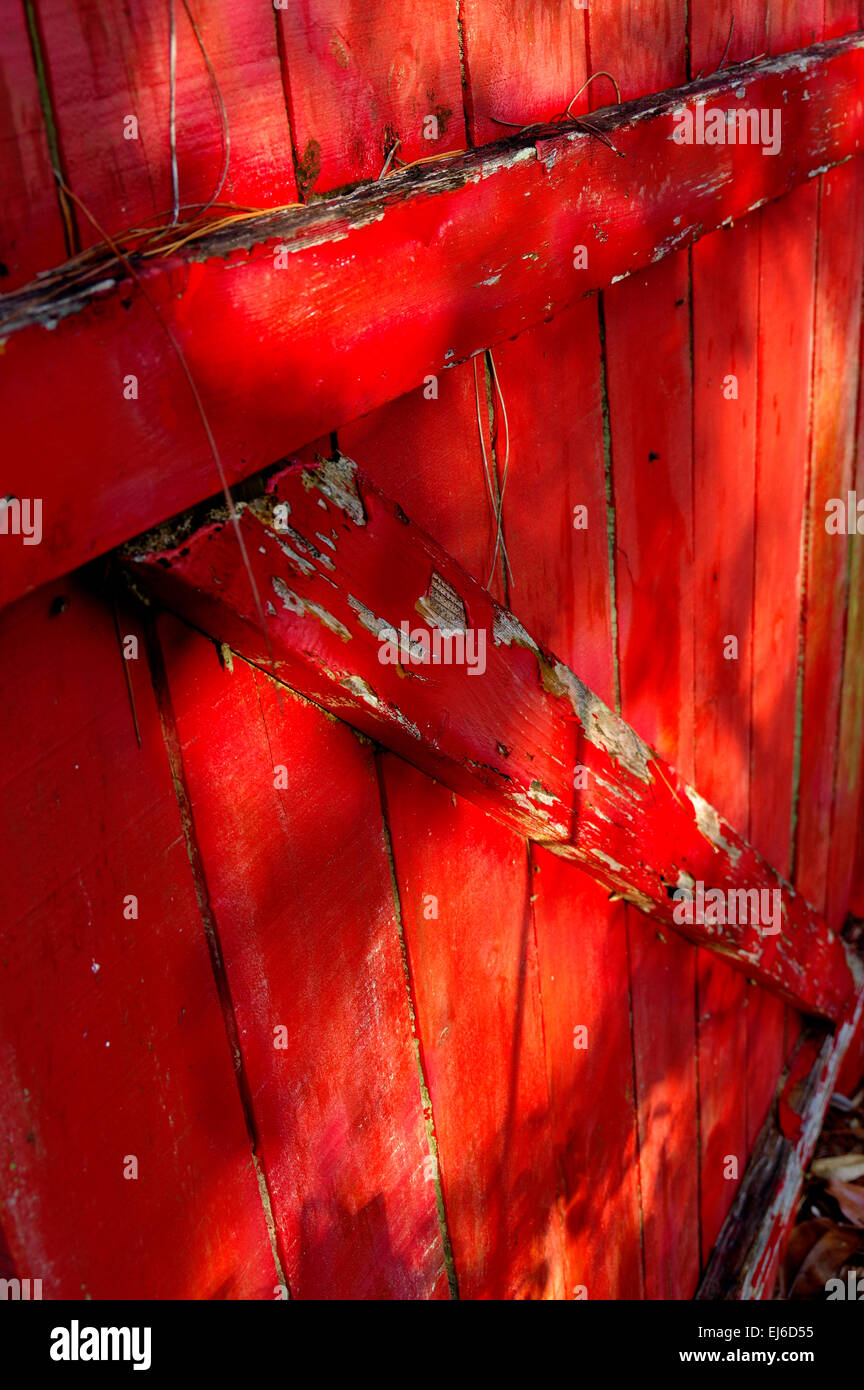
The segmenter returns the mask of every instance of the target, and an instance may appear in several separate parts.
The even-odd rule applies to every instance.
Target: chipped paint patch
[[[299,616],[309,613],[315,617],[326,627],[345,641],[351,640],[352,634],[343,624],[318,603],[301,597],[291,590],[280,576],[273,576],[271,580],[272,587],[282,601],[283,607]]]
[[[298,595],[291,590],[280,576],[273,576],[271,582],[274,590],[281,600],[285,609],[299,615],[304,614],[304,607],[303,602]]]
[[[548,791],[539,780],[533,779],[529,787],[528,796],[535,803],[551,806],[559,799]]]
[[[339,685],[371,707],[378,713],[410,734],[412,738],[420,740],[422,736],[418,727],[404,716],[398,708],[383,702],[369,684],[361,677],[353,675],[344,677],[339,680]]]
[[[515,616],[507,610],[496,605],[494,610],[492,634],[495,645],[520,645],[539,654],[539,648]]]
[[[723,836],[722,827],[729,828],[721,819],[718,812],[694,790],[686,785],[684,789],[694,808],[697,827],[706,838],[718,849],[727,853],[733,865],[737,865],[742,852],[740,847],[732,844]]]
[[[357,614],[361,624],[376,637],[380,637],[383,631],[392,631],[392,626],[385,620],[374,614],[370,609],[351,594],[348,594],[348,604]]]
[[[593,857],[598,859],[616,872],[621,874],[627,878],[627,871],[625,867],[601,850],[596,848],[591,848],[587,852]],[[652,911],[655,907],[652,903]]]
[[[415,602],[415,610],[431,625],[438,628],[445,635],[467,632],[467,616],[464,602],[455,589],[437,572],[433,571],[428,591]]]
[[[304,469],[302,475],[303,483],[307,488],[316,487],[331,501],[336,505],[358,526],[366,526],[367,517],[359,492],[356,479],[357,464],[346,456],[340,454],[333,458],[321,460],[316,469]]]
[[[548,693],[567,698],[589,741],[606,752],[640,780],[650,783],[648,764],[656,758],[652,751],[624,721],[615,714],[562,663],[556,663],[553,668],[544,660],[541,664],[541,678],[543,687]]]

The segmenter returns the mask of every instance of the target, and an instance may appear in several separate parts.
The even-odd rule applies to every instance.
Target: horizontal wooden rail
[[[291,464],[270,479],[266,493],[240,505],[237,526],[218,508],[197,525],[191,515],[127,546],[124,561],[141,582],[182,616],[532,839],[579,864],[611,889],[806,1012],[837,1020],[856,991],[856,964],[819,916],[656,754],[429,537],[341,456],[310,468]]]
[[[178,348],[191,372],[229,479],[235,481],[416,386],[430,376],[652,262],[860,151],[864,134],[864,37],[859,34],[721,73],[672,91],[591,114],[590,125],[538,127],[460,157],[412,169],[329,201],[235,223],[187,245],[167,260],[142,262],[135,282],[115,263],[82,284],[69,274],[6,297],[0,304],[0,386],[5,437],[0,494],[41,502],[41,544],[24,544],[24,536],[0,534],[0,603],[68,570],[218,490],[217,468]],[[725,113],[755,111],[758,132],[744,115],[724,126]],[[718,121],[737,143],[699,143],[717,136]]]

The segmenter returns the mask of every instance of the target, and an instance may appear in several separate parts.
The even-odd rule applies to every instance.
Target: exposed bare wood
[[[810,1162],[846,1050],[864,1015],[864,993],[860,995],[844,1022],[833,1033],[805,1035],[800,1041],[780,1087],[777,1104],[768,1115],[752,1153],[743,1182],[730,1209],[695,1297],[701,1300],[750,1300],[770,1297],[807,1168]]]
[[[184,617],[528,836],[580,865],[622,897],[722,957],[807,1013],[839,1019],[856,990],[857,963],[819,917],[683,779],[437,545],[357,471],[352,461],[341,456],[311,468],[291,464],[270,479],[266,493],[240,505],[238,526],[258,592],[253,594],[236,533],[223,508],[198,523],[191,515],[129,545],[125,560],[141,581]],[[704,913],[675,899],[676,890],[707,895]]]

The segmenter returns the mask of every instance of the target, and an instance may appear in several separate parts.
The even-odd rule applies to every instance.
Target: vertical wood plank
[[[705,76],[717,70],[722,61],[724,66],[746,61],[765,51],[767,9],[766,0],[698,0],[692,0],[689,10],[690,46],[690,65],[693,78],[698,74]]]
[[[864,917],[864,901],[856,897],[856,858],[860,857],[864,868],[864,547],[857,533],[847,538],[849,583],[846,613],[840,722],[838,736],[838,756],[829,863],[827,917],[834,929],[841,928],[849,911]],[[861,352],[864,347],[864,326],[862,322],[862,338],[859,348],[859,385],[855,469],[853,488],[858,499],[864,498],[864,378],[860,370]]]
[[[603,700],[615,704],[614,650],[612,636],[606,487],[603,442],[602,366],[598,329],[598,304],[596,296],[558,314],[552,320],[496,348],[494,358],[508,415],[511,461],[503,507],[506,541],[513,574],[510,588],[513,607],[532,634],[568,663]]]
[[[607,894],[571,864],[539,848],[532,857],[535,871],[532,882],[553,1129],[547,1139],[559,1177],[559,1198],[565,1246],[565,1298],[634,1299],[646,1297],[641,1250],[641,1217],[644,1210],[647,1245],[654,1246],[653,1228],[664,1201],[652,1188],[640,1193],[633,1057],[630,1025],[628,955],[624,905],[610,905]],[[681,1072],[688,1071],[689,1058],[678,1057],[666,1076],[656,1101],[656,1118],[674,1099]],[[653,1172],[654,1181],[665,1183],[667,1173],[659,1164]]]
[[[589,1298],[640,1297],[643,1291],[636,1124],[625,912],[579,872],[554,856],[532,848],[534,908],[552,1122],[550,1140],[557,1157],[565,1245],[567,1298],[584,1288]],[[612,637],[601,363],[597,299],[592,297],[496,349],[495,360],[510,428],[511,463],[504,503],[505,534],[513,572],[510,588],[514,608],[535,636],[567,661],[606,702],[615,701],[614,647]],[[604,1213],[602,1234],[592,1214],[601,1207]]]
[[[293,0],[277,12],[297,163],[297,182],[302,198],[379,176],[396,139],[400,141],[399,156],[407,162],[465,147],[457,10],[454,0],[395,0],[358,5],[352,0]],[[437,138],[424,137],[424,120],[433,115],[437,123]]]
[[[615,537],[614,559],[621,714],[693,779],[692,466],[688,264],[686,256],[677,255],[603,294]],[[691,1297],[699,1270],[695,997],[695,952],[682,941],[665,941],[636,910],[627,909],[644,1231],[645,1292],[647,1297]],[[637,6],[589,9],[590,71],[609,70],[617,78],[624,100],[686,81],[686,7],[681,0],[645,0]],[[655,603],[668,626],[663,644],[652,641]],[[599,81],[591,87],[591,108],[602,104]]]
[[[522,125],[551,119],[565,111],[586,79],[585,48],[586,9],[580,9],[570,0],[548,0],[540,6],[533,0],[461,0],[460,11],[463,35],[468,129],[474,146],[494,141],[512,133],[500,120]],[[583,93],[572,106],[574,114],[588,110],[588,93]],[[615,100],[613,92],[607,86],[605,105]],[[525,73],[530,71],[530,83],[525,80]]]
[[[2,927],[0,1041],[5,1081],[0,1098],[3,1159],[0,1216],[20,1277],[43,1278],[45,1298],[272,1298],[277,1278],[220,1006],[217,996],[143,645],[127,664],[142,746],[137,745],[121,650],[110,609],[73,579],[45,588],[0,614],[4,748],[0,849],[6,908]],[[121,615],[121,632],[143,642],[139,628]]]
[[[823,15],[823,0],[768,0],[766,34],[768,54],[773,54],[785,52],[810,45],[819,41],[822,35]]]
[[[732,824],[748,828],[750,804],[750,690],[752,675],[753,578],[759,240],[757,223],[750,219],[698,241],[692,255],[694,402],[694,470],[695,784]],[[702,1174],[702,1260],[706,1262],[746,1167],[748,1151],[748,983],[724,964],[701,957],[698,964],[699,1091]],[[746,1078],[744,1087],[730,1084],[733,1077]]]
[[[823,19],[821,38],[825,40],[845,35],[853,32],[859,28],[858,0],[824,0]]]
[[[308,5],[281,15],[283,51],[296,131],[301,191],[304,197],[380,172],[396,134],[402,142],[398,153],[406,160],[461,147],[465,142],[456,6],[436,4],[429,14],[406,3],[392,11],[358,12],[338,2],[316,10],[313,23]],[[396,499],[407,513],[486,583],[492,558],[494,534],[478,432],[478,406],[486,453],[494,470],[486,383],[482,358],[474,362],[440,372],[434,381],[339,431],[339,446]],[[450,890],[458,903],[475,892],[477,867],[462,861],[458,825],[445,820],[437,826],[435,845],[427,848],[449,862]],[[458,1247],[455,1278],[488,1297],[491,1279],[507,1264],[504,1255],[495,1267],[474,1254],[470,1245]],[[430,1124],[458,1124],[459,1098],[431,1086]],[[439,1143],[437,1155],[446,1196],[448,1181],[457,1186],[465,1155]],[[411,824],[400,802],[387,807],[388,831],[395,843],[410,844]],[[476,1008],[474,993],[458,974],[452,986],[459,1014]],[[498,923],[476,923],[478,942],[498,950]],[[422,116],[438,111],[439,140],[422,140]],[[435,1043],[425,1032],[425,1015],[418,1009],[417,1024],[423,1068],[427,1048]],[[436,794],[431,784],[421,777],[414,792],[421,807]],[[494,1201],[501,1203],[500,1174],[486,1172]],[[396,893],[404,903],[406,884],[397,864]],[[411,980],[412,998],[420,986],[434,987],[434,980]],[[489,830],[495,844],[504,844],[505,832]],[[492,1147],[498,1140],[490,1127],[483,1142]],[[479,1272],[473,1285],[470,1272],[477,1260]],[[521,873],[528,880],[523,846]],[[492,589],[504,597],[497,576]]]
[[[550,1137],[536,958],[525,843],[471,805],[389,754],[382,759],[394,859],[425,1069],[435,1121],[447,1218],[461,1298],[559,1298],[563,1296],[555,1166]]]
[[[491,445],[487,393],[482,356],[477,359],[476,392],[474,362],[468,362],[439,373],[435,381],[340,429],[339,446],[390,496],[397,499],[408,517],[427,531],[472,574],[487,583],[495,546],[495,523],[485,484],[477,418],[478,396],[485,449],[491,465]],[[492,591],[502,598],[499,563]]]
[[[104,6],[96,0],[37,0],[47,68],[67,181],[103,228],[112,235],[150,221],[170,221],[173,197],[169,112],[169,3],[147,6]],[[228,0],[193,0],[190,6],[215,74],[214,84],[181,0],[176,0],[176,147],[180,203],[204,204],[217,192],[223,159],[220,102],[224,103],[231,155],[219,201],[254,207],[287,204],[296,198],[290,139],[273,12],[267,4],[237,7]],[[76,218],[81,244],[87,247],[103,238],[80,211]],[[137,120],[137,138],[127,138],[128,117]]]
[[[236,658],[227,671],[212,643],[173,620],[163,619],[160,632],[198,842],[236,1017],[291,1295],[298,1298],[445,1298],[447,1286],[433,1184],[426,1181],[428,1151],[372,751],[345,727],[330,719]]]
[[[615,563],[622,714],[650,743],[661,749],[692,782],[694,646],[693,625],[692,447],[687,255],[680,253],[604,294],[612,473],[615,509]],[[695,951],[684,942],[667,939],[634,910],[628,911],[642,1190],[652,1196],[653,1210],[644,1209],[646,1293],[648,1297],[690,1297],[699,1270],[695,1002]],[[663,641],[657,641],[656,612],[663,613]]]
[[[63,226],[58,200],[23,4],[15,7],[5,16],[0,35],[0,205],[4,210],[0,234],[0,295],[27,283],[38,272],[59,264],[67,257]]]
[[[759,391],[756,502],[755,594],[753,634],[751,839],[756,849],[784,875],[792,873],[792,829],[797,777],[798,652],[806,483],[806,452],[808,436],[813,323],[813,298],[818,190],[813,183],[760,211],[760,292]],[[797,1015],[788,1009],[783,1036],[779,1019],[780,1005],[756,992],[748,1021],[750,1054],[758,1049],[765,1060],[765,1073],[779,1069],[801,1030]],[[774,1087],[766,1085],[761,1097],[766,1108]],[[750,1107],[754,1123],[758,1123],[755,1096]]]
[[[686,79],[686,0],[635,0],[632,4],[608,6],[588,5],[588,20],[590,71],[608,70],[616,77],[624,101],[683,83]],[[591,88],[591,110],[609,103],[598,80]]]
[[[831,822],[837,760],[847,582],[847,536],[828,534],[826,504],[832,499],[845,499],[851,490],[858,386],[858,347],[860,339],[862,184],[856,163],[829,172],[820,179],[818,258],[817,262],[804,634],[800,787],[796,856],[796,885],[820,912],[826,910]]]

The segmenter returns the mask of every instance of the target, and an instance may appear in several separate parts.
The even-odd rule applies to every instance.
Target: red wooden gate
[[[864,905],[864,667],[861,408],[864,51],[857,0],[606,6],[523,0],[201,1],[129,11],[92,0],[8,0],[0,44],[4,296],[0,300],[6,438],[0,492],[4,915],[0,956],[0,1219],[11,1272],[58,1298],[765,1298],[829,1095],[864,1063],[861,964],[839,931]],[[700,884],[732,903],[771,904],[760,922],[686,911]]]

